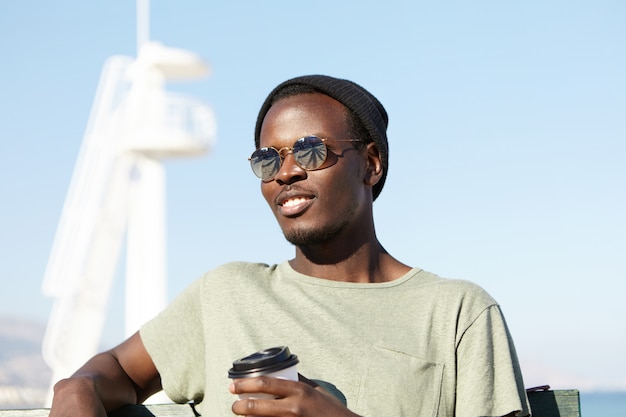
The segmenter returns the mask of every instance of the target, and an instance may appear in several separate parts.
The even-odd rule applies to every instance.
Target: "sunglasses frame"
[[[271,147],[267,147],[257,148],[247,160],[250,161],[251,167],[257,177],[264,181],[269,181],[273,180],[280,170],[284,162],[285,157],[289,154],[293,154],[293,149],[297,146],[298,142],[308,138],[314,138],[319,139],[321,144],[324,145],[325,153],[324,158],[319,165],[313,168],[306,168],[299,163],[295,153],[294,156],[294,161],[299,167],[306,171],[318,170],[323,165],[327,158],[328,152],[328,148],[326,145],[327,138],[322,138],[315,135],[308,135],[296,139],[292,147],[285,147],[278,149]],[[270,150],[270,149],[274,150],[280,159],[279,169],[271,177],[265,178],[258,175],[253,165],[254,154],[261,150]],[[361,139],[329,139],[333,142],[361,142]]]

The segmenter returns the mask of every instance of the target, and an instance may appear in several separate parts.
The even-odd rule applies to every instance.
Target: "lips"
[[[296,216],[302,214],[312,203],[315,195],[298,192],[285,192],[280,194],[276,201],[277,201],[278,210],[282,215],[290,217]]]
[[[302,197],[295,197],[297,198],[292,198],[284,201],[283,200],[282,207],[287,208],[292,208],[299,205],[304,204],[307,200],[306,198]]]

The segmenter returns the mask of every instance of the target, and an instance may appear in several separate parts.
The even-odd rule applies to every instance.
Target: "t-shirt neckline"
[[[353,288],[371,289],[376,288],[387,288],[401,285],[424,271],[419,268],[412,268],[406,273],[395,280],[377,283],[362,283],[339,281],[329,279],[319,278],[303,274],[293,269],[289,262],[287,260],[277,265],[277,270],[282,273],[290,279],[294,279],[307,284],[328,287]]]

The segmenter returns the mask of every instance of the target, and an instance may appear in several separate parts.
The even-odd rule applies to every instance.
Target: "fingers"
[[[229,391],[234,394],[240,395],[249,394],[267,394],[273,398],[280,397],[284,397],[290,394],[295,388],[296,382],[282,379],[260,376],[262,377],[248,378],[234,379],[229,386]]]
[[[229,391],[233,394],[238,395],[239,399],[232,404],[232,412],[238,415],[255,416],[264,416],[291,415],[300,415],[298,414],[292,414],[294,409],[302,398],[307,396],[305,392],[313,388],[295,381],[280,379],[269,377],[256,377],[254,378],[248,378],[236,379],[232,381],[229,387]]]
[[[252,417],[273,416],[277,416],[276,405],[272,404],[277,400],[271,399],[247,398],[235,401],[232,406],[231,409],[234,414],[243,416]]]
[[[338,417],[342,416],[359,417],[346,408],[345,404],[319,386],[313,381],[307,380],[295,381],[266,377],[236,379],[231,382],[229,389],[232,394],[238,395],[240,399],[234,402],[231,408],[234,414],[246,416],[269,416],[273,417],[280,416],[293,416],[308,417],[321,415]]]

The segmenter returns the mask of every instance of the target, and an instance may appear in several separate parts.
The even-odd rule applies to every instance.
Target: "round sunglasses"
[[[270,181],[278,174],[283,161],[287,154],[292,153],[296,164],[305,170],[314,170],[320,168],[325,161],[328,153],[328,149],[324,142],[327,140],[316,136],[306,136],[296,140],[292,147],[286,147],[278,149],[271,147],[263,147],[254,151],[249,159],[252,170],[256,176],[260,178],[264,181]],[[339,140],[333,139],[334,142],[358,142],[361,140],[355,139],[351,139]]]

